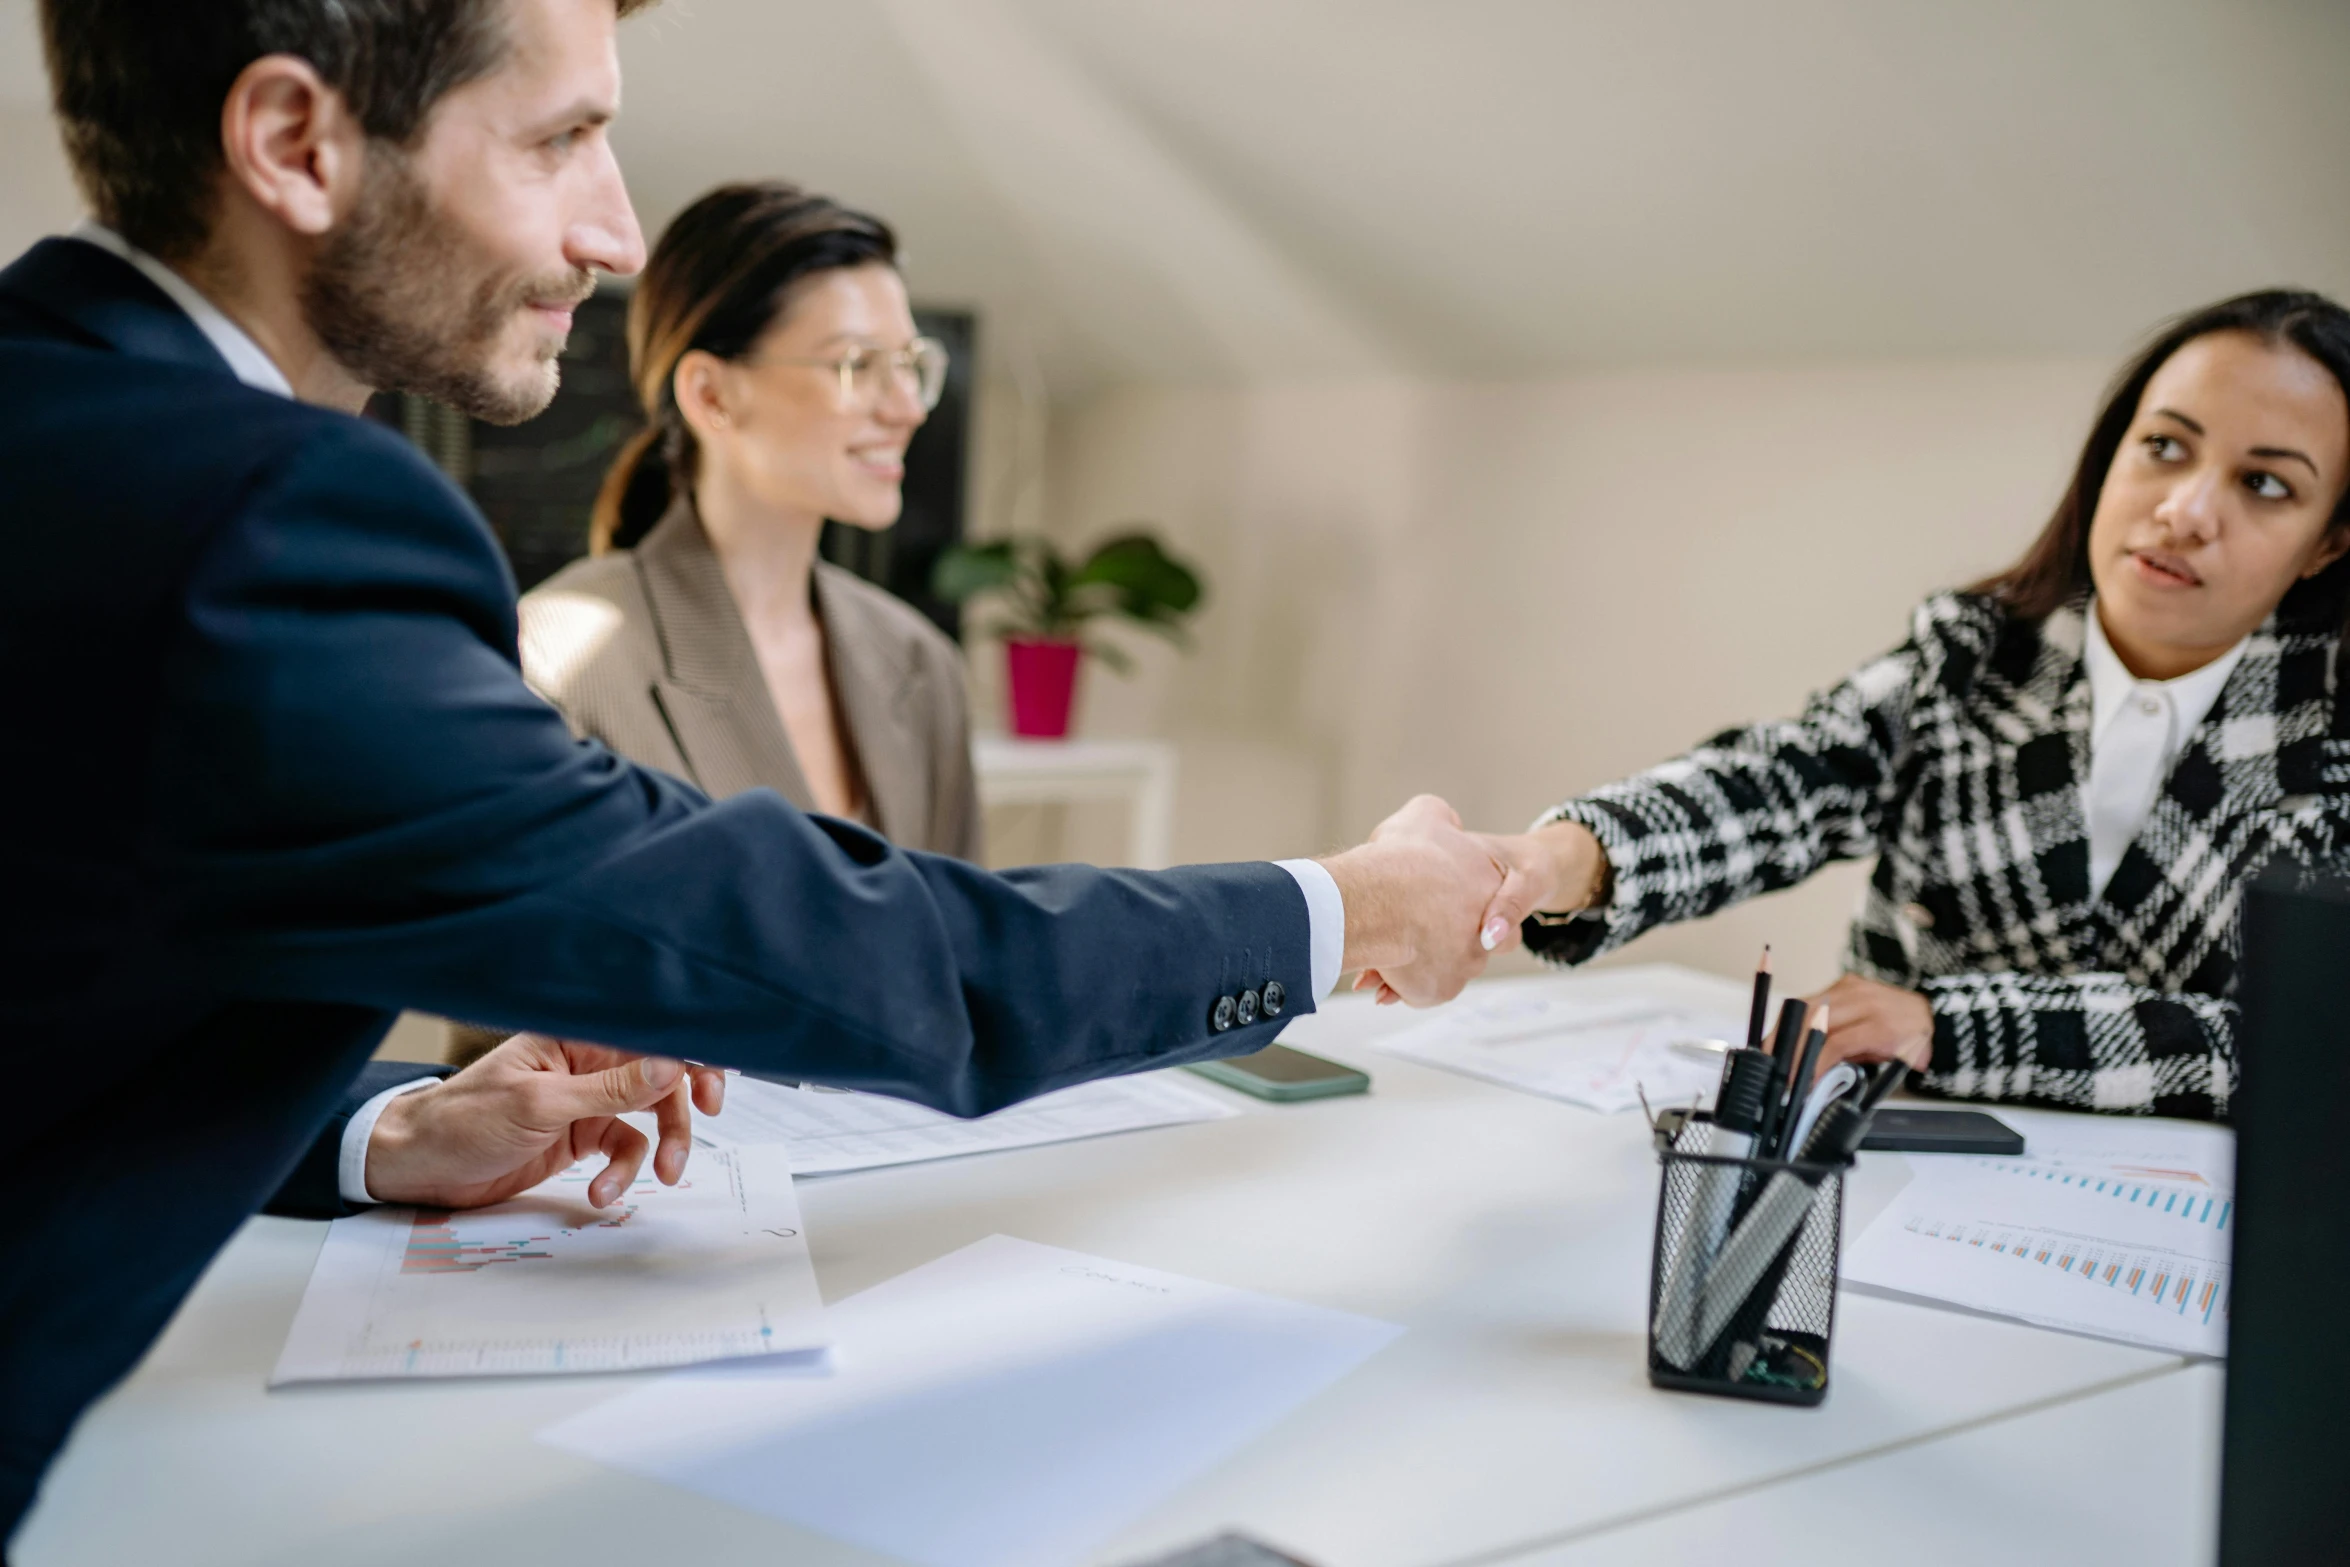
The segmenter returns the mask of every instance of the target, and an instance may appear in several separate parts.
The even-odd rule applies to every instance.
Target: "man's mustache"
[[[529,280],[518,286],[515,296],[517,304],[555,308],[572,308],[583,302],[595,292],[598,280],[595,272],[583,268],[554,278]]]

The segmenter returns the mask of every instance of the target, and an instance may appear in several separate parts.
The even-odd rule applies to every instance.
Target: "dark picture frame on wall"
[[[374,398],[368,415],[403,431],[475,499],[502,545],[523,592],[586,552],[588,517],[603,476],[618,448],[643,424],[626,370],[625,296],[597,295],[578,308],[563,360],[561,389],[545,413],[519,426],[486,425],[423,399],[394,394]],[[960,637],[959,606],[933,597],[928,588],[937,557],[964,537],[976,320],[973,312],[916,307],[917,329],[947,345],[951,364],[944,394],[907,449],[902,516],[894,527],[874,533],[828,521],[820,546],[822,555],[915,605],[951,636]]]

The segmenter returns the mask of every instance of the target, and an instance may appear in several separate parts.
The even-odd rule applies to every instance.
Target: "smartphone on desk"
[[[1189,1064],[1188,1070],[1228,1087],[1269,1101],[1286,1102],[1365,1092],[1371,1083],[1367,1075],[1359,1070],[1275,1043],[1246,1056]]]
[[[1886,1106],[1878,1109],[1860,1149],[1874,1151],[2020,1156],[2026,1150],[2023,1136],[1984,1111]]]

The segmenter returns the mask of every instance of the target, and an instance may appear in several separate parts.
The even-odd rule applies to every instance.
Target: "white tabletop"
[[[2001,1432],[2085,1430],[2099,1457],[2079,1472],[2107,1505],[2079,1511],[2070,1537],[2018,1542],[1998,1560],[2113,1560],[2096,1530],[2145,1472],[2180,1476],[2190,1521],[2207,1516],[2216,1465],[2209,1420],[2147,1419],[2138,1406],[2158,1388],[2216,1383],[2208,1368],[2182,1383],[2176,1357],[1848,1292],[1840,1303],[1828,1403],[1810,1411],[1654,1391],[1645,1383],[1642,1323],[1656,1171],[1639,1116],[1602,1116],[1388,1057],[1366,1044],[1412,1016],[1347,998],[1293,1025],[1284,1040],[1364,1066],[1376,1080],[1370,1096],[1250,1110],[1230,1120],[802,1183],[818,1276],[831,1300],[998,1232],[1389,1319],[1410,1330],[1360,1370],[1123,1534],[1099,1560],[1126,1564],[1236,1525],[1327,1567],[1562,1561],[1653,1538],[1676,1516],[1744,1538],[1843,1473],[1882,1474],[1887,1496],[1933,1497],[1948,1515],[2043,1493],[2048,1470],[1967,1457],[2003,1452]],[[535,1443],[534,1429],[625,1386],[624,1377],[263,1390],[324,1227],[262,1218],[240,1232],[140,1370],[86,1419],[14,1550],[19,1567],[131,1562],[464,1564],[660,1555],[700,1563],[872,1563],[872,1556]],[[1653,967],[1588,975],[1593,991],[1659,990],[1743,1008],[1743,984]],[[1852,1184],[1848,1221],[1863,1222],[1906,1177],[1901,1160],[1869,1158]],[[1854,1529],[1802,1557],[1809,1564],[1879,1559],[1893,1534]],[[1932,1488],[1941,1452],[1981,1479],[1961,1495]]]
[[[2224,1374],[2213,1362],[2154,1369],[2139,1381],[2039,1408],[1625,1526],[1601,1529],[1509,1560],[1517,1567],[1641,1567],[1660,1562],[1735,1562],[1740,1567],[1814,1567],[1815,1563],[1897,1560],[1901,1567],[1976,1567],[1989,1562],[2129,1563],[2131,1567],[2207,1567],[2217,1552],[2216,1489]],[[2167,1432],[2160,1441],[2132,1433]]]

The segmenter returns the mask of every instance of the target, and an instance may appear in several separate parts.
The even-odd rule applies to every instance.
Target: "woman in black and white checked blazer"
[[[2350,314],[2318,296],[2270,290],[2198,311],[2164,332],[2119,378],[2052,521],[2024,559],[1995,579],[1919,606],[1907,642],[1814,697],[1800,717],[1728,731],[1674,761],[1555,808],[1529,834],[1490,841],[1512,870],[1485,928],[1498,944],[1517,926],[1538,955],[1577,963],[1650,929],[1796,883],[1830,861],[1878,856],[1831,1004],[1830,1059],[1905,1057],[1945,1094],[2126,1112],[2225,1117],[2233,1084],[2239,898],[2245,879],[2276,855],[2309,862],[2350,853],[2350,696],[2339,656],[2350,602]]]

